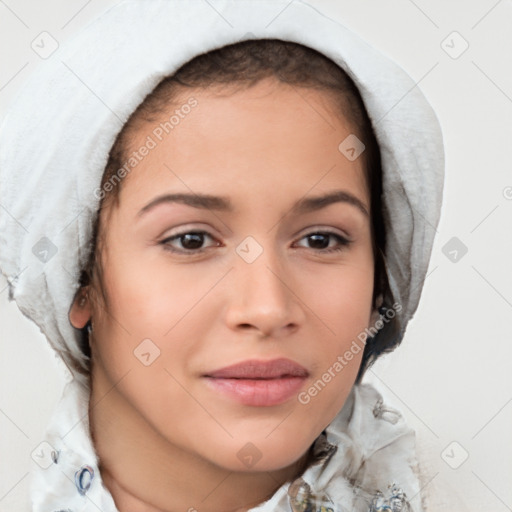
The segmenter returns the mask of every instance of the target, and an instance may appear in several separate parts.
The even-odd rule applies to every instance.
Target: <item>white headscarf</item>
[[[375,130],[381,152],[383,169],[383,199],[385,214],[387,274],[394,297],[402,306],[399,316],[404,328],[416,310],[428,265],[442,200],[444,160],[441,131],[435,114],[419,88],[402,69],[347,29],[302,0],[226,0],[212,5],[202,0],[125,0],[110,9],[43,62],[14,101],[0,129],[0,267],[9,282],[9,299],[15,301],[22,312],[37,324],[76,378],[84,379],[75,366],[88,369],[87,359],[78,346],[82,333],[70,324],[68,314],[91,250],[94,220],[98,214],[100,196],[97,192],[111,146],[130,115],[160,80],[200,53],[245,39],[274,38],[300,43],[321,52],[345,70],[358,86]]]

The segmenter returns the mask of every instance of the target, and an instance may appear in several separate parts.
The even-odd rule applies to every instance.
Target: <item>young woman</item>
[[[3,126],[0,158],[2,187],[1,266],[20,309],[39,325],[73,373],[43,441],[48,464],[34,467],[32,491],[33,511],[268,511],[423,510],[413,433],[398,411],[386,406],[377,390],[363,381],[365,371],[381,354],[398,346],[420,297],[441,204],[443,161],[442,140],[437,119],[423,96],[401,69],[305,2],[225,2],[219,11],[201,2],[131,1],[119,3],[46,61],[16,101]]]

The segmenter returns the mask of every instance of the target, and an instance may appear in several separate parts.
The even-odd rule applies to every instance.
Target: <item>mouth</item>
[[[289,376],[296,377],[305,377],[309,375],[308,371],[303,367],[294,361],[283,358],[268,361],[250,360],[244,361],[206,374],[203,376],[214,378],[243,379],[275,379]]]
[[[262,407],[282,404],[297,394],[309,375],[308,371],[296,362],[282,358],[269,361],[250,360],[213,371],[203,375],[207,384],[211,389],[229,399],[245,405]]]

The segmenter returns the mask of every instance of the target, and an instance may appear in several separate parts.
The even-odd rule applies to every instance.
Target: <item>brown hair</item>
[[[366,146],[361,156],[366,180],[371,198],[370,210],[372,243],[375,263],[375,275],[373,299],[374,307],[377,298],[381,293],[388,304],[392,298],[385,270],[384,252],[385,238],[381,201],[382,189],[382,175],[380,151],[371,123],[358,88],[346,72],[320,52],[300,44],[276,39],[244,40],[197,56],[160,82],[132,114],[117,137],[111,149],[101,184],[101,190],[108,190],[105,186],[116,174],[125,162],[132,133],[144,122],[153,121],[179,93],[188,88],[226,87],[230,92],[248,88],[265,78],[272,77],[291,86],[314,89],[328,93],[341,116],[348,120],[354,133]],[[113,203],[119,206],[119,197],[122,181],[102,198],[94,227],[94,231],[89,261],[81,276],[80,285],[84,286],[94,283],[96,271],[105,306],[109,303],[105,290],[102,270],[99,257],[103,246],[103,238],[100,226],[100,211]],[[381,353],[391,351],[400,341],[398,320],[395,315],[376,336],[367,339],[357,381]],[[87,329],[83,328],[82,351],[90,357]]]

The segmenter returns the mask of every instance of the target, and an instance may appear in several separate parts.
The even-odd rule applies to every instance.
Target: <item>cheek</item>
[[[372,310],[372,300],[374,284],[374,265],[371,250],[356,251],[347,261],[340,264],[323,266],[312,268],[310,273],[303,274],[301,278],[301,286],[308,305],[311,309],[322,321],[327,330],[335,334],[337,338],[345,339],[347,334],[353,334],[355,329],[363,330],[367,326]]]
[[[299,400],[302,404],[320,414],[322,418],[333,418],[342,406],[354,382],[361,364],[366,338],[366,330],[369,326],[372,309],[372,299],[374,282],[373,261],[371,254],[366,251],[353,263],[337,267],[325,268],[320,272],[316,272],[314,283],[305,279],[305,285],[309,291],[307,303],[314,315],[319,319],[314,358],[317,362],[314,381]]]
[[[154,386],[155,368],[165,373],[164,367],[174,372],[177,368],[181,373],[200,347],[204,334],[215,319],[215,302],[207,294],[223,274],[218,270],[203,271],[204,276],[191,266],[169,265],[160,257],[158,264],[145,262],[137,258],[120,257],[104,274],[110,303],[108,311],[101,309],[100,320],[95,322],[95,330],[101,343],[97,343],[96,355],[100,357],[113,382],[119,379],[129,370],[140,370],[144,363],[151,361],[152,372],[148,370],[141,377],[149,387]],[[170,377],[164,374],[164,381]]]
[[[141,249],[126,249],[131,252],[131,256],[112,254],[111,261],[116,261],[108,267],[108,276],[106,284],[110,299],[110,321],[118,320],[117,328],[124,327],[126,331],[146,336],[161,336],[175,325],[208,290],[215,282],[217,276],[206,273],[198,275],[197,267],[169,263],[162,249],[156,247]]]

